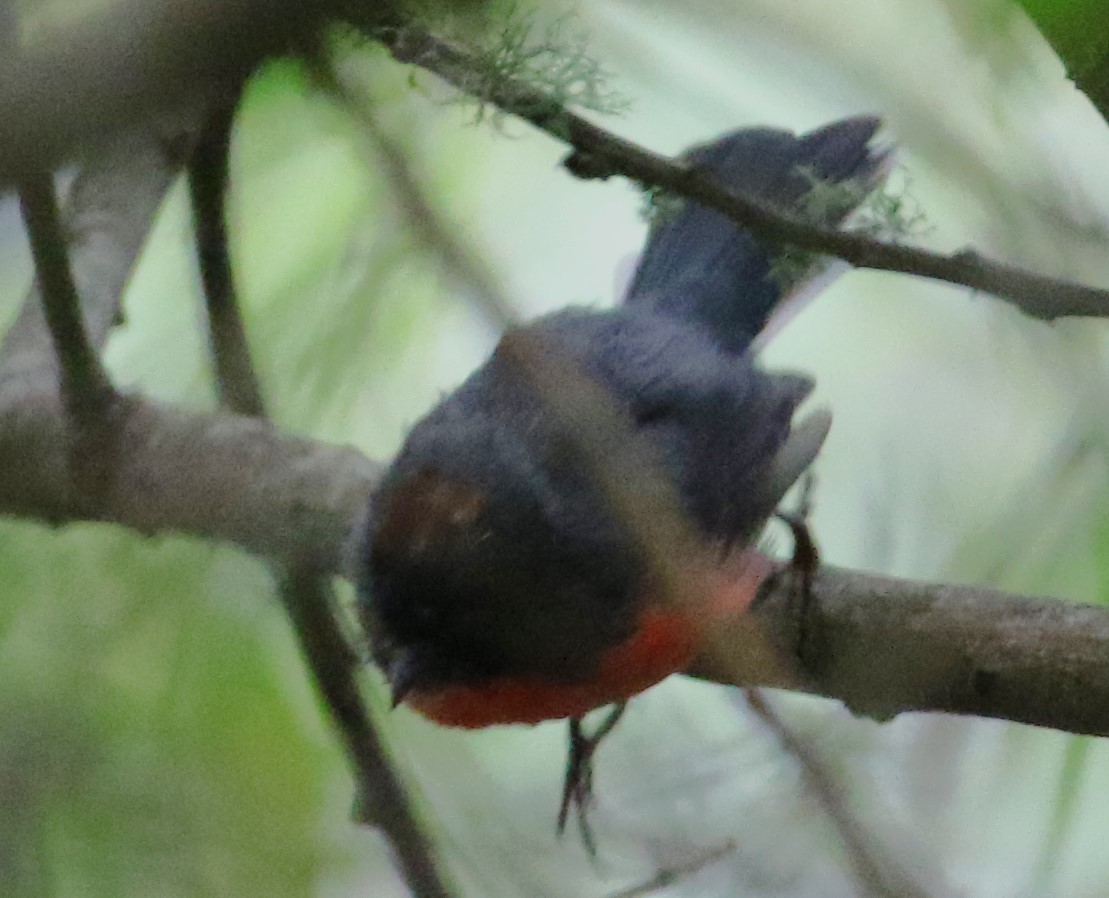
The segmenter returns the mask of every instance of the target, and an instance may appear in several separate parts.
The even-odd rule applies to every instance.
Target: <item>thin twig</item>
[[[184,129],[163,135],[148,130],[127,133],[105,144],[81,166],[70,187],[64,206],[64,227],[69,246],[70,268],[79,293],[89,342],[98,350],[102,349],[113,326],[122,320],[121,300],[126,285],[166,193],[180,171],[191,146],[192,134]],[[26,295],[20,312],[0,343],[0,381],[8,390],[30,381],[37,386],[48,381],[56,388],[58,367],[43,313],[41,291],[37,282]]]
[[[359,804],[366,821],[378,827],[390,842],[403,877],[415,898],[454,898],[436,861],[436,852],[414,812],[404,786],[388,759],[387,751],[369,714],[359,687],[360,660],[352,650],[337,621],[333,592],[324,572],[303,566],[294,566],[282,580],[281,595],[297,633],[310,670],[341,735],[348,755],[355,765],[359,787]]]
[[[437,860],[435,851],[415,814],[406,791],[389,760],[387,751],[359,688],[360,660],[339,624],[337,599],[328,574],[310,554],[277,565],[283,601],[310,669],[355,769],[359,800],[365,821],[378,827],[391,846],[402,875],[414,898],[452,898]],[[236,103],[212,110],[188,170],[197,227],[197,246],[209,319],[210,342],[221,402],[233,410],[264,421],[267,416],[249,349],[234,285],[225,224],[230,141]]]
[[[60,366],[60,387],[66,408],[75,422],[93,422],[104,415],[116,395],[96,352],[87,335],[78,293],[71,273],[66,240],[58,208],[53,175],[40,174],[27,177],[20,188],[21,207],[31,246],[46,322]]]
[[[860,886],[870,895],[885,898],[927,898],[927,894],[902,871],[892,868],[889,859],[880,859],[881,850],[873,835],[864,828],[852,813],[843,790],[831,771],[811,746],[788,727],[760,690],[748,687],[745,691],[748,704],[754,713],[774,736],[782,747],[797,763],[810,792],[826,814],[840,838]]]
[[[226,197],[229,180],[230,146],[236,103],[231,102],[212,108],[202,130],[188,167],[190,193],[193,209],[197,253],[207,312],[209,338],[221,404],[236,413],[265,417],[266,410],[259,382],[252,364],[244,326],[234,286],[226,223]]]
[[[721,845],[707,850],[681,863],[661,869],[655,875],[645,882],[610,894],[607,898],[638,898],[673,885],[695,874],[735,852],[737,846],[733,840],[728,840]]]
[[[967,287],[1006,299],[1033,317],[1049,320],[1068,315],[1109,316],[1109,292],[994,261],[968,249],[949,255],[878,240],[856,233],[813,225],[767,204],[727,189],[680,161],[654,153],[591,122],[547,97],[533,86],[510,79],[493,80],[484,75],[472,56],[463,48],[416,27],[402,25],[373,32],[398,61],[426,69],[458,89],[524,119],[574,150],[566,165],[575,176],[601,179],[620,174],[637,182],[712,207],[764,240],[842,259],[856,267],[911,274]]]
[[[391,188],[398,207],[409,227],[425,249],[437,257],[448,275],[461,285],[463,297],[474,304],[492,326],[503,330],[518,319],[512,306],[485,263],[460,235],[461,231],[430,198],[413,169],[407,153],[374,116],[369,97],[358,94],[315,54],[310,58],[313,72],[323,88],[337,98],[361,126]]]

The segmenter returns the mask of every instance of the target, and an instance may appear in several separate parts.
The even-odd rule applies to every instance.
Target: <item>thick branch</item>
[[[1008,720],[1090,735],[1109,736],[1109,609],[1075,604],[1044,598],[1020,597],[985,588],[913,582],[824,567],[814,579],[812,599],[803,621],[798,618],[796,592],[781,577],[753,610],[764,635],[784,657],[798,659],[808,681],[794,688],[843,701],[853,712],[882,720],[910,711],[935,711]],[[719,682],[732,682],[722,667],[706,657],[698,664],[697,676]],[[768,681],[749,685],[780,686],[787,684]],[[727,632],[720,641],[729,644]]]
[[[122,524],[144,533],[180,533],[235,543],[248,551],[284,563],[311,556],[324,571],[352,572],[343,548],[360,514],[379,468],[359,453],[285,435],[260,422],[229,415],[197,415],[135,399],[121,402],[118,467],[94,508],[74,494],[66,472],[65,417],[51,378],[40,378],[7,357],[0,392],[0,513],[60,522],[94,519]],[[885,718],[904,711],[932,710],[1001,718],[1089,734],[1109,735],[1109,610],[1006,595],[990,590],[918,584],[825,569],[816,577],[813,599],[802,628],[786,588],[772,589],[753,617],[784,657],[800,659],[810,692],[842,700],[858,712]],[[527,116],[577,148],[576,170],[593,175],[620,172],[716,207],[766,236],[858,261],[871,251],[887,262],[891,251],[917,263],[930,254],[881,246],[851,235],[828,235],[773,215],[759,225],[764,212],[671,161],[642,150],[545,101]],[[148,226],[127,209],[126,239],[105,228],[91,227],[95,240],[106,240],[104,253],[90,244],[85,275],[78,268],[79,245],[73,254],[79,289],[91,305],[85,315],[91,343],[99,346],[118,309],[118,296]],[[1042,317],[1104,310],[1102,292],[1062,287],[1021,273],[986,265],[992,276],[1010,271],[1017,286],[1000,292]],[[167,180],[132,181],[132,172],[123,167],[115,173],[125,184],[143,183],[142,208],[155,209]],[[11,71],[28,60],[0,61],[0,113],[12,92],[31,90],[10,82]],[[18,324],[4,343],[19,351],[37,340]],[[491,98],[519,112],[521,99],[502,83]],[[407,46],[398,57],[427,64],[427,48]],[[442,73],[466,61],[450,53],[432,60]],[[2,156],[26,147],[25,132],[0,147]],[[1054,292],[1055,306],[1037,307],[1036,302]],[[39,96],[35,112],[55,108]],[[960,281],[988,290],[993,287],[966,277]],[[56,59],[61,77],[75,73]],[[771,678],[746,685],[783,685]],[[973,270],[984,264],[963,256]],[[99,295],[86,292],[82,276]]]
[[[65,418],[57,396],[54,371],[26,363],[52,355],[35,302],[4,340],[5,360],[0,391],[0,513],[56,522],[93,519],[118,523],[143,533],[177,533],[233,543],[253,553],[285,564],[309,556],[327,571],[351,575],[353,563],[345,548],[381,468],[357,452],[285,435],[258,421],[232,415],[200,415],[136,399],[121,402],[119,458],[112,483],[91,511],[66,478]],[[989,590],[921,585],[825,569],[816,580],[803,653],[790,595],[784,587],[770,593],[754,617],[785,658],[802,658],[811,692],[843,700],[862,713],[885,717],[907,710],[937,710],[997,717],[1088,733],[1109,734],[1109,611],[1046,600],[1017,599]],[[148,139],[135,138],[134,155],[122,147],[82,173],[71,198],[75,227],[74,272],[85,298],[87,327],[98,346],[118,312],[118,296],[176,163]],[[733,639],[722,633],[718,644],[743,645],[750,627]]]
[[[54,523],[94,519],[119,523],[145,534],[182,533],[232,542],[260,556],[282,560],[311,556],[332,571],[341,567],[340,553],[352,520],[364,507],[376,466],[355,452],[277,435],[269,425],[236,416],[200,415],[128,397],[118,404],[119,458],[110,487],[98,496],[95,510],[75,491],[67,475],[68,454],[65,420],[57,392],[57,368],[36,289],[32,289],[0,349],[0,513]],[[187,135],[163,138],[147,132],[120,136],[82,168],[73,184],[65,213],[72,269],[82,300],[83,315],[92,346],[102,347],[121,314],[120,299],[163,197],[181,168],[192,141]],[[278,516],[268,522],[253,516],[268,508]]]
[[[793,593],[783,584],[772,589],[752,615],[763,635],[787,658],[800,657],[809,680],[799,689],[845,702],[854,712],[883,719],[908,711],[939,711],[1011,720],[1085,734],[1109,735],[1109,610],[1043,598],[1018,597],[983,588],[916,583],[827,568],[815,577],[812,606],[803,629],[798,626]],[[117,478],[95,517],[87,514],[60,473],[65,471],[64,417],[55,397],[39,394],[0,408],[0,514],[61,522],[93,519],[121,524],[146,534],[176,533],[233,543],[257,555],[282,562],[312,556],[323,570],[350,576],[355,565],[346,544],[381,469],[358,452],[283,434],[257,421],[233,415],[200,415],[139,400],[126,400]],[[739,637],[721,631],[717,644],[743,646],[750,628],[737,622]],[[695,675],[720,682],[732,682],[706,661]],[[764,681],[738,685],[783,686],[769,675]]]
[[[0,396],[0,513],[55,523],[77,520],[98,520],[121,524],[146,535],[177,533],[232,543],[254,554],[280,562],[311,556],[327,571],[342,571],[344,543],[355,518],[362,512],[379,467],[354,450],[284,435],[265,422],[229,414],[199,414],[127,396],[118,404],[119,428],[118,463],[113,480],[95,513],[90,513],[66,480],[65,422],[59,402],[51,390],[37,392]]]
[[[397,60],[425,68],[460,90],[518,116],[574,149],[566,167],[578,177],[603,178],[618,174],[713,208],[767,241],[789,245],[805,251],[838,257],[857,267],[911,274],[980,290],[1008,300],[1031,316],[1047,320],[1070,315],[1109,316],[1109,291],[1093,288],[990,260],[969,249],[950,255],[879,241],[860,234],[817,226],[803,221],[752,198],[730,191],[679,161],[659,155],[618,136],[558,104],[528,84],[502,78],[492,79],[465,50],[417,28],[402,27],[378,32],[379,37]]]
[[[105,134],[154,121],[177,123],[231,92],[267,55],[280,53],[312,28],[326,2],[295,0],[115,0],[67,25],[41,29],[19,52],[5,52],[0,58],[0,121],[4,122],[4,141],[0,143],[0,183],[12,183],[30,171],[60,166],[85,150],[102,144]],[[380,4],[364,3],[367,17]]]

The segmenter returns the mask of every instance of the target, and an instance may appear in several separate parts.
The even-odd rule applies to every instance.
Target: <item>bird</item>
[[[469,728],[569,720],[570,752],[558,828],[576,803],[585,836],[584,809],[591,793],[591,755],[630,698],[691,665],[701,651],[713,613],[739,613],[751,602],[770,567],[753,545],[788,489],[811,467],[829,429],[830,414],[821,409],[795,424],[793,415],[814,386],[804,374],[767,372],[755,360],[755,345],[776,313],[826,269],[826,260],[807,258],[791,278],[776,275],[787,252],[764,244],[720,213],[697,202],[668,198],[658,204],[640,261],[623,299],[613,308],[569,307],[508,331],[487,361],[413,426],[370,498],[356,576],[357,608],[374,657],[389,682],[394,699],[442,726]],[[841,223],[888,175],[890,150],[874,143],[881,121],[857,115],[800,135],[774,128],[742,128],[686,152],[680,160],[723,187],[829,226]],[[653,548],[605,487],[604,478],[640,483],[643,476],[660,479],[689,533],[674,564],[706,587],[683,603],[668,596]],[[580,432],[552,400],[583,385],[597,402],[579,411],[617,420],[610,470],[597,472]],[[818,183],[841,188],[814,213],[803,205]],[[615,708],[591,737],[581,728],[584,715],[603,706]]]

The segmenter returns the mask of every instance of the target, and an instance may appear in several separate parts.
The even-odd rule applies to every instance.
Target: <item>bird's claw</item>
[[[593,800],[593,757],[602,740],[610,733],[623,714],[627,703],[622,702],[613,706],[591,735],[585,732],[582,717],[572,718],[569,722],[569,739],[567,765],[562,796],[557,823],[557,831],[560,836],[565,830],[571,809],[575,812],[584,847],[591,857],[595,857],[597,852],[595,840],[587,814]]]

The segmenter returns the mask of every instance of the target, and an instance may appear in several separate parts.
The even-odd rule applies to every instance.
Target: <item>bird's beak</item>
[[[389,663],[386,669],[386,675],[391,687],[392,708],[396,709],[421,681],[422,667],[417,653],[411,649],[404,649],[397,652]]]

